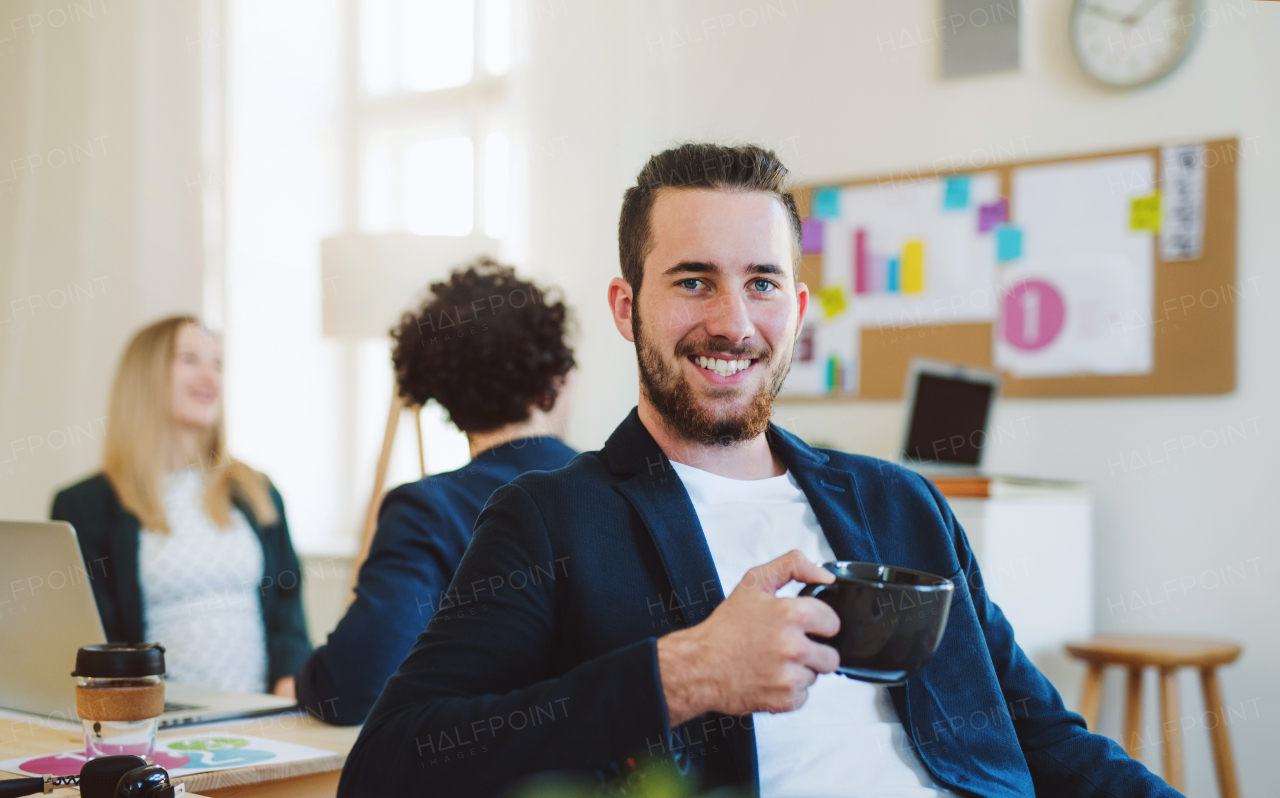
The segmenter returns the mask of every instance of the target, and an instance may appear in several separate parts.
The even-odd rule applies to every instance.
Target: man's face
[[[807,306],[808,290],[794,281],[792,232],[787,212],[779,199],[766,192],[669,189],[661,191],[652,209],[650,221],[654,247],[646,259],[639,299],[628,304],[619,293],[631,293],[626,283],[616,279],[610,294],[620,332],[636,343],[644,396],[675,434],[691,442],[726,445],[755,438],[766,429],[774,400],[790,367],[797,332]],[[634,322],[626,318],[634,308]]]

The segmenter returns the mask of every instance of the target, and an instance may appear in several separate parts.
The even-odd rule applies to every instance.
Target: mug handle
[[[820,593],[827,589],[835,588],[836,584],[807,583],[798,595],[801,597],[818,597]]]

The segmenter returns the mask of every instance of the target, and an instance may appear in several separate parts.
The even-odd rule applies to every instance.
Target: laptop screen
[[[947,463],[964,466],[978,467],[986,440],[986,422],[994,388],[993,384],[928,373],[919,373],[904,454],[906,460]]]

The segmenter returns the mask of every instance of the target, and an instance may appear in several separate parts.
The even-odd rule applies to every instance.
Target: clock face
[[[1155,81],[1173,71],[1189,53],[1199,28],[1199,0],[1076,0],[1072,13],[1072,38],[1077,58],[1088,73],[1101,82],[1115,87],[1136,87]]]

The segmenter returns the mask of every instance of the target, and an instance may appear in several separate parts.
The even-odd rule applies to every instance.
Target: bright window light
[[[511,58],[511,17],[510,0],[483,0],[482,10],[483,14],[483,49],[485,69],[490,75],[503,75],[509,70]]]
[[[510,164],[510,149],[507,135],[502,132],[493,132],[487,138],[485,144],[484,200],[485,210],[484,231],[489,238],[500,238],[505,234],[507,225],[508,191]]]
[[[470,81],[473,76],[475,0],[403,0],[400,28],[400,81],[405,90],[426,91],[462,85]]]
[[[361,177],[359,219],[360,228],[365,232],[378,233],[389,231],[394,225],[392,158],[388,146],[380,145],[369,149]]]
[[[416,234],[429,235],[469,235],[473,227],[474,166],[473,145],[468,137],[457,137],[416,143],[406,150],[403,163],[402,219],[405,227]]]
[[[396,0],[361,0],[359,7],[359,22],[360,76],[363,89],[367,94],[374,95],[386,94],[394,89],[396,81],[395,50],[389,45],[394,41]]]

